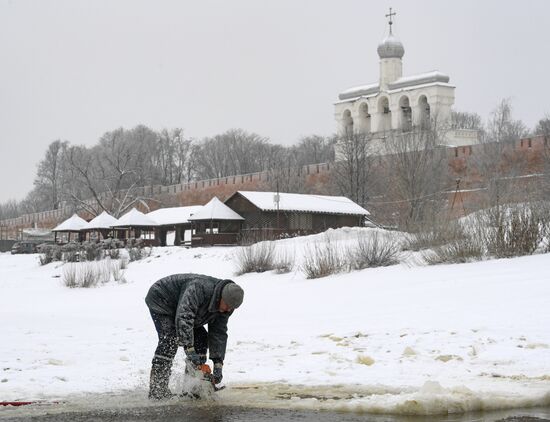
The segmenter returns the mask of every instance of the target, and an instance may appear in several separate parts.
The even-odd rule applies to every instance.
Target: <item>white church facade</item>
[[[438,128],[445,128],[441,143],[451,146],[464,146],[478,143],[477,131],[463,130],[450,130],[451,112],[455,97],[455,86],[449,83],[450,79],[448,75],[437,71],[403,77],[403,66],[404,46],[392,33],[392,16],[396,14],[390,10],[389,19],[389,34],[378,46],[377,50],[379,58],[379,81],[372,84],[354,87],[341,92],[335,105],[335,116],[338,134],[342,137],[351,133],[369,133],[373,139],[385,139],[389,133],[406,133],[436,123]]]

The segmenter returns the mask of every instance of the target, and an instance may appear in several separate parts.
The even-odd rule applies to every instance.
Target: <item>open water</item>
[[[481,412],[439,416],[401,416],[309,411],[301,411],[277,409],[265,409],[221,406],[214,404],[190,403],[180,403],[101,409],[94,408],[88,409],[74,409],[64,404],[50,404],[0,409],[0,421],[25,422],[37,421],[56,422],[112,421],[131,422],[153,421],[158,422],[240,422],[245,421],[266,422],[270,421],[299,422],[419,422],[423,421],[438,422],[488,422],[492,421],[519,422],[535,422],[550,421],[550,409],[533,409],[513,410],[483,413]]]

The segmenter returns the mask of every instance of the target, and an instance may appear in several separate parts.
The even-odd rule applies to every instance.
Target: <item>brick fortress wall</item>
[[[141,188],[138,194],[143,197],[150,198],[147,202],[151,210],[166,207],[194,205],[203,205],[216,195],[222,202],[238,190],[265,191],[274,191],[270,172],[256,173],[226,177],[168,186],[153,186]],[[444,194],[448,196],[449,211],[454,218],[463,215],[480,208],[486,200],[488,181],[476,159],[482,152],[484,145],[448,148],[448,162],[450,171],[449,184],[458,178],[460,181],[458,194],[451,186]],[[521,187],[520,192],[525,195],[540,190],[541,177],[550,156],[550,141],[542,136],[538,136],[519,140],[506,146],[502,151],[506,156],[505,163],[524,162],[521,175],[515,174],[513,180]],[[13,238],[20,229],[32,227],[52,228],[70,216],[71,209],[67,207],[61,209],[25,215],[17,218],[0,221],[0,232],[3,238]],[[320,194],[328,194],[333,189],[334,163],[305,165],[298,174],[304,180],[304,190],[309,193]],[[373,200],[371,205],[367,204],[375,219],[387,224],[393,220],[387,216],[399,211],[401,205],[386,194]],[[85,213],[78,213],[89,220],[92,216]],[[506,169],[502,169],[501,173],[506,173]]]
[[[268,171],[199,181],[167,186],[149,186],[140,188],[137,193],[140,197],[148,198],[146,202],[150,210],[166,207],[172,207],[194,205],[204,205],[215,196],[224,201],[238,190],[261,191],[272,190],[272,175]],[[28,214],[15,218],[0,221],[0,227],[3,238],[14,238],[20,230],[31,227],[46,228],[53,228],[71,215],[72,209],[68,207],[64,207],[57,210]],[[304,180],[304,190],[313,193],[321,193],[327,184],[330,177],[331,163],[310,164],[301,168],[299,174]],[[85,211],[79,212],[80,216],[88,220],[94,217]],[[146,207],[142,205],[136,207],[147,213]]]

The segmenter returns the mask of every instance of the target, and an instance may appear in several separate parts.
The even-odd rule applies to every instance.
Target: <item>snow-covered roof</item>
[[[365,85],[353,87],[346,90],[339,94],[339,100],[343,100],[355,98],[360,96],[364,96],[377,93],[379,92],[379,83]]]
[[[216,197],[213,197],[207,204],[202,207],[203,208],[189,218],[189,221],[208,220],[244,220],[244,218],[242,217],[222,202]]]
[[[435,70],[429,72],[413,75],[401,77],[394,81],[388,84],[388,90],[394,90],[409,87],[423,87],[435,84],[448,84],[450,79],[449,76],[441,72]],[[380,90],[379,83],[359,86],[349,88],[338,95],[339,100],[351,100],[379,93]]]
[[[154,220],[159,226],[168,225],[182,224],[189,223],[189,218],[203,208],[200,204],[195,206],[176,207],[168,208],[163,208],[150,212],[146,215]]]
[[[83,226],[81,230],[91,230],[104,229],[108,229],[117,224],[118,220],[114,217],[109,214],[104,210],[100,215],[97,216],[89,222],[84,226]]]
[[[421,85],[429,83],[433,83],[437,82],[444,83],[448,83],[450,79],[449,76],[436,70],[428,72],[405,77],[401,77],[387,85],[390,90],[412,86]]]
[[[369,212],[348,198],[341,196],[328,196],[290,193],[279,193],[279,210],[284,211],[306,212],[355,215],[369,215]],[[277,206],[275,199],[276,192],[237,191],[258,208],[264,211],[277,211]]]
[[[112,224],[111,227],[148,227],[157,226],[157,222],[149,216],[141,212],[135,208],[133,208],[127,213],[119,218],[116,224]]]
[[[80,217],[75,213],[69,218],[58,225],[51,231],[58,232],[76,232],[83,228],[87,223],[85,220]]]

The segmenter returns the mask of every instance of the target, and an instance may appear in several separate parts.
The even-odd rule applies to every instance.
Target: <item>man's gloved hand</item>
[[[184,350],[187,358],[193,365],[198,366],[201,364],[201,360],[199,356],[196,352],[193,346],[189,346],[191,347],[184,347]]]
[[[215,362],[213,371],[212,376],[212,380],[214,384],[218,384],[222,381],[223,377],[222,372],[223,367],[223,363],[221,362]]]

